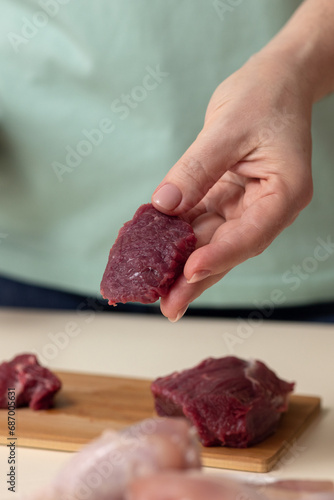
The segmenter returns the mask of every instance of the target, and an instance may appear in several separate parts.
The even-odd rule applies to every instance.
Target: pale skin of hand
[[[156,208],[168,214],[181,216],[191,223],[198,239],[197,247],[186,262],[183,275],[178,279],[168,295],[161,300],[161,312],[173,322],[181,318],[189,304],[206,289],[218,281],[231,269],[242,262],[261,253],[293,221],[312,199],[311,146],[311,118],[313,102],[334,89],[334,69],[332,76],[326,65],[334,66],[334,30],[325,31],[324,23],[328,18],[334,22],[334,9],[332,0],[307,0],[277,37],[216,89],[208,105],[203,128],[195,141],[168,173],[152,196],[152,202]],[[297,40],[308,31],[312,24],[315,39],[307,51]],[[323,6],[321,30],[314,30],[314,16]],[[333,37],[333,45],[322,43],[324,38]]]

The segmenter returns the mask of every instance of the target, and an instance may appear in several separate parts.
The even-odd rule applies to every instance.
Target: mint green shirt
[[[131,218],[140,204],[148,202],[155,188],[170,168],[193,141],[202,127],[206,107],[212,93],[219,83],[238,68],[273,37],[301,2],[296,0],[207,1],[203,0],[50,0],[4,0],[1,5],[0,86],[0,274],[31,283],[99,297],[99,286],[110,249],[122,224]],[[194,303],[198,306],[226,307],[261,307],[265,304],[289,305],[334,299],[334,227],[333,223],[334,157],[333,125],[334,97],[329,97],[316,105],[313,118],[315,194],[313,200],[292,226],[285,230],[263,254],[244,263],[233,270],[219,283],[207,291]]]

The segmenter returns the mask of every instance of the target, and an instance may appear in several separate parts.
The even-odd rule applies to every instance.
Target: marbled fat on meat
[[[185,262],[195,248],[196,240],[192,227],[186,222],[178,217],[168,216],[158,211],[150,204],[140,206],[132,220],[124,224],[120,231],[116,241],[110,251],[108,263],[101,284],[101,294],[108,300],[110,305],[129,302],[153,303],[167,294],[172,285],[182,272]]]
[[[61,380],[49,370],[39,364],[35,355],[31,354],[22,354],[17,356],[8,362],[3,362],[0,366],[0,408],[7,408],[8,404],[8,388],[15,388],[15,407],[28,406],[34,410],[38,410],[50,408],[53,404],[53,398],[56,393],[61,387]]]
[[[230,356],[223,358],[209,358],[203,361],[196,367],[159,378],[153,382],[151,387],[155,400],[155,407],[159,416],[186,416],[196,428],[200,439],[204,446],[220,445],[240,448],[250,446],[263,440],[276,430],[282,413],[286,411],[288,406],[288,395],[294,389],[294,384],[283,381],[261,361],[247,361]]]

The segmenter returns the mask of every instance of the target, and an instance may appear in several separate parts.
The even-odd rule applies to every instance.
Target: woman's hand
[[[227,79],[216,89],[209,103],[203,128],[195,141],[168,173],[153,195],[152,202],[159,211],[173,215],[180,215],[192,224],[198,239],[198,246],[186,263],[183,274],[172,288],[168,296],[161,300],[161,311],[174,322],[183,315],[187,306],[206,289],[218,281],[232,268],[249,258],[260,254],[282,230],[293,222],[301,210],[310,202],[312,195],[311,158],[311,125],[312,95],[305,81],[297,77],[298,71],[293,71],[289,62],[265,51],[252,57],[242,68]]]

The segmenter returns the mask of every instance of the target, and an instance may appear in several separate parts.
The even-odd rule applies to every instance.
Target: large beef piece
[[[0,366],[0,408],[7,408],[8,404],[8,389],[15,389],[15,403],[16,407],[27,406],[34,410],[46,409],[52,407],[54,394],[61,388],[61,381],[49,370],[39,364],[35,355],[31,354],[22,354],[17,356],[8,362],[3,362]]]
[[[201,362],[198,366],[160,378],[153,382],[151,387],[155,400],[155,405],[157,413],[162,416],[178,416],[183,415],[189,419],[197,429],[200,440],[204,446],[220,445],[241,448],[253,445],[263,440],[276,431],[282,412],[287,411],[288,401],[288,394],[294,389],[294,383],[289,383],[282,380],[261,361],[247,361],[230,356],[218,359],[209,358]]]
[[[110,251],[108,263],[101,284],[101,294],[108,300],[110,305],[129,302],[153,303],[167,294],[170,288],[182,271],[188,257],[195,248],[196,238],[191,226],[181,218],[166,215],[158,211],[150,204],[144,204],[137,210],[132,220],[124,224],[120,231],[116,241]]]

